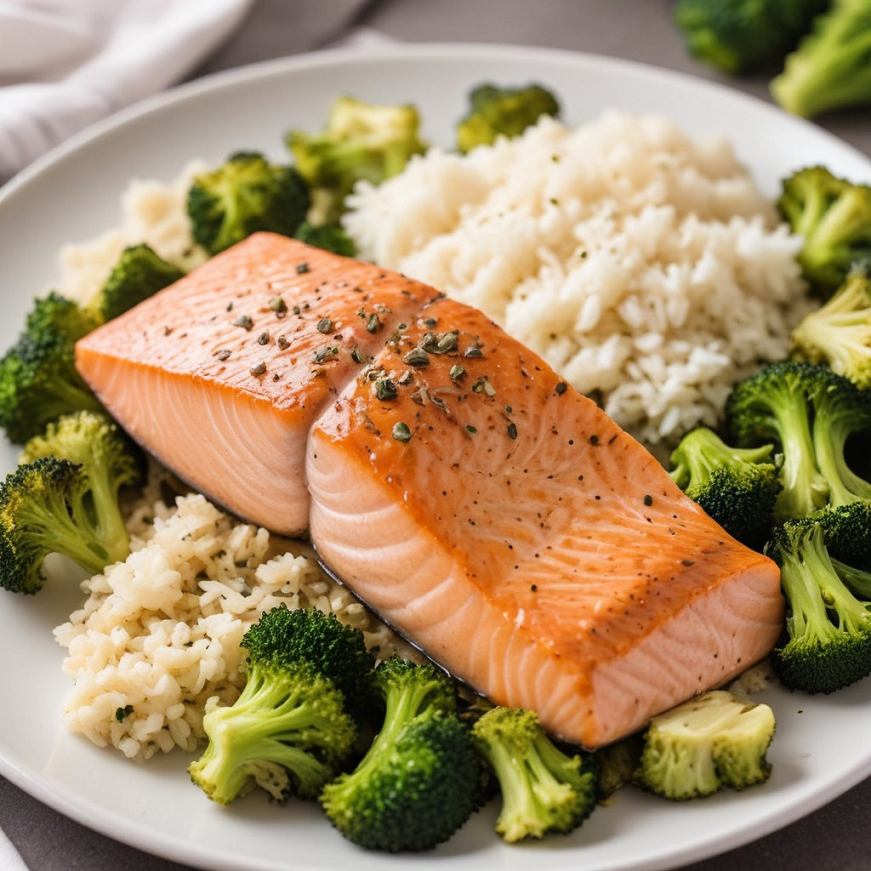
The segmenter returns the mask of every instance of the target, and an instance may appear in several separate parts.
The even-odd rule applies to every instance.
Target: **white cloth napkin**
[[[0,830],[0,871],[28,871],[22,859],[2,830]]]
[[[0,0],[0,182],[74,133],[117,110],[173,84],[190,72],[238,26],[254,0]]]

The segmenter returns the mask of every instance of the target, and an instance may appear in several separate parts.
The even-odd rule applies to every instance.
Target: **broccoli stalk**
[[[828,365],[833,371],[847,378],[863,389],[871,388],[871,279],[864,270],[854,269],[833,296],[819,308],[807,314],[792,332],[790,338],[790,354],[795,359]]]
[[[97,320],[74,302],[55,293],[36,300],[27,317],[24,329],[17,342],[0,360],[0,423],[10,441],[19,445],[43,430],[48,423],[64,414],[80,410],[101,411],[103,407],[78,373],[74,364],[74,343],[99,325]]]
[[[793,232],[803,237],[803,245],[798,258],[805,277],[818,295],[827,299],[841,286],[852,269],[859,263],[871,257],[871,186],[853,183],[835,176],[824,166],[812,166],[797,171],[783,181],[777,206]]]
[[[871,506],[867,503],[855,503],[847,508],[809,518],[787,522],[777,530],[765,550],[780,565],[783,590],[788,602],[788,612],[785,637],[773,651],[772,666],[779,679],[786,687],[812,693],[829,693],[852,684],[871,673],[871,602],[856,597],[849,587],[864,577],[860,572],[834,560],[831,554],[841,545],[855,551],[857,526],[866,555],[870,541]]]
[[[871,104],[871,65],[868,60],[871,49],[871,2],[867,0],[834,0],[827,12],[816,19],[812,31],[801,42],[796,50],[786,58],[784,70],[771,81],[770,89],[773,97],[783,108],[800,116],[811,117],[839,108]]]
[[[820,365],[789,361],[769,365],[734,387],[727,403],[727,420],[734,441],[741,446],[751,446],[775,440],[783,457],[780,473],[781,490],[775,504],[775,521],[803,518],[828,505],[836,506],[871,497],[871,486],[848,467],[845,457],[846,444],[851,435],[871,430],[871,397],[847,379]]]
[[[428,850],[447,840],[479,806],[482,796],[481,767],[467,726],[458,718],[456,688],[450,679],[430,664],[419,665],[405,660],[389,659],[379,665],[375,672],[376,688],[386,703],[383,724],[359,765],[352,772],[341,775],[323,789],[320,801],[330,821],[342,835],[361,847],[392,852]]]
[[[140,244],[125,248],[101,289],[91,307],[97,319],[104,322],[117,317],[152,295],[183,277],[184,273],[180,268],[164,260],[148,244]]]
[[[540,838],[549,833],[568,833],[578,828],[594,809],[597,795],[596,768],[592,756],[579,752],[569,755],[556,746],[543,729],[536,714],[531,710],[495,707],[482,715],[473,725],[472,732],[479,751],[495,773],[502,794],[502,806],[496,825],[496,831],[506,842],[513,843],[525,839]]]
[[[352,713],[369,693],[372,662],[364,644],[362,633],[315,609],[289,609],[283,605],[266,612],[243,636],[242,645],[248,652],[248,679],[237,701],[231,706],[213,707],[204,715],[203,728],[210,742],[202,756],[188,767],[190,777],[212,800],[225,805],[259,785],[275,799],[283,802],[294,792],[302,798],[314,798],[351,758],[359,730]]]
[[[22,464],[7,477],[0,493],[0,584],[10,591],[36,593],[46,580],[41,567],[45,558],[52,551],[67,556],[91,574],[99,573],[109,564],[125,559],[129,553],[129,538],[119,504],[120,489],[142,482],[143,462],[140,452],[129,441],[116,424],[102,414],[81,412],[63,417],[25,445],[21,458]]]
[[[258,231],[268,231],[292,237],[305,218],[310,204],[310,193],[306,182],[294,167],[274,164],[257,152],[240,152],[232,155],[220,166],[195,178],[188,192],[187,205],[194,240],[213,256]]]
[[[674,12],[675,22],[684,37],[689,54],[697,60],[728,74],[743,74],[777,66],[807,31],[815,17],[827,7],[828,0],[690,0],[678,0]]]
[[[644,789],[671,800],[680,801],[711,795],[726,787],[739,790],[767,781],[771,770],[766,755],[775,731],[775,717],[770,706],[752,703],[729,692],[720,690],[702,694],[652,719],[644,734],[641,757],[635,773],[635,782]]]
[[[737,539],[751,546],[762,545],[772,523],[776,498],[781,489],[778,466],[772,458],[773,444],[750,448],[738,448],[729,446],[709,428],[700,427],[685,435],[671,455],[672,470],[671,476],[682,490]]]
[[[500,135],[509,138],[517,137],[528,127],[536,123],[542,115],[558,117],[560,109],[557,99],[550,91],[538,85],[532,84],[518,88],[505,88],[483,83],[472,90],[469,96],[469,109],[465,117],[460,120],[456,128],[457,150],[464,154],[476,146],[493,144]]]

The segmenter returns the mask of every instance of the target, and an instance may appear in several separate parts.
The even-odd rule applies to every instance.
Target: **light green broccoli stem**
[[[805,517],[827,504],[829,492],[827,481],[817,468],[811,426],[804,403],[797,400],[796,396],[787,396],[772,400],[777,403],[778,413],[773,416],[773,423],[782,447],[783,461],[780,474],[783,487],[775,502],[775,519],[779,522],[789,519]]]
[[[290,771],[301,796],[314,796],[335,773],[334,768],[300,747],[319,743],[319,736],[331,734],[335,729],[335,722],[327,717],[305,698],[305,694],[289,680],[254,666],[249,672],[247,683],[240,697],[232,706],[215,708],[204,716],[203,725],[210,742],[202,757],[189,767],[190,776],[216,803],[227,804],[253,787],[264,763],[281,766]]]
[[[871,65],[867,62],[871,49],[871,6],[864,0],[836,0],[828,12],[816,20],[813,31],[786,60],[783,72],[771,81],[771,91],[776,101],[786,110],[805,117],[813,117],[826,111],[849,106],[871,103]]]

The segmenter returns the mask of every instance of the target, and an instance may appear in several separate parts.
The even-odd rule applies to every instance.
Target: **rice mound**
[[[74,681],[63,708],[64,725],[100,746],[113,745],[129,758],[142,760],[177,747],[193,751],[204,736],[202,720],[207,701],[233,704],[245,682],[244,652],[239,646],[244,632],[262,613],[284,602],[289,608],[316,607],[363,631],[367,646],[379,660],[394,654],[416,659],[415,651],[379,621],[345,589],[325,575],[305,545],[272,536],[267,530],[231,519],[199,494],[180,495],[170,507],[147,491],[129,520],[133,549],[127,560],[82,583],[88,600],[65,623],[54,630],[57,641],[68,650],[62,668]]]
[[[413,159],[402,174],[377,187],[361,182],[355,191],[343,223],[365,258],[429,284],[485,312],[511,334],[536,351],[579,390],[597,400],[616,422],[650,445],[672,442],[699,422],[715,426],[732,384],[764,363],[785,357],[790,329],[810,307],[796,258],[802,240],[789,232],[725,140],[694,142],[669,120],[611,112],[589,125],[572,129],[546,117],[518,138],[476,148],[465,156],[436,149]]]

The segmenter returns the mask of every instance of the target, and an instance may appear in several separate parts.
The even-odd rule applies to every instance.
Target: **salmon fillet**
[[[309,501],[304,478],[305,445],[309,430],[322,410],[401,323],[437,294],[435,290],[364,263],[337,256],[278,235],[261,233],[209,260],[195,272],[85,337],[76,346],[76,366],[110,413],[163,464],[192,486],[238,515],[283,535],[301,535],[308,527]]]
[[[593,749],[630,733],[656,714],[733,677],[769,653],[782,627],[784,605],[775,563],[738,543],[683,494],[656,460],[590,401],[562,382],[549,366],[481,314],[407,278],[308,248],[292,240],[261,234],[246,241],[78,343],[78,368],[117,419],[176,473],[247,519],[290,534],[308,528],[321,560],[364,601],[442,666],[499,704],[535,709],[550,732]],[[268,303],[279,293],[291,312],[280,321]],[[367,314],[378,305],[384,328],[369,333]],[[242,311],[257,321],[250,331],[232,325]],[[338,352],[313,363],[326,339]],[[325,335],[316,327],[321,318],[330,317],[336,331]],[[252,362],[263,358],[267,372],[251,375]],[[282,350],[273,343],[279,329],[289,344]],[[255,344],[262,330],[270,332],[265,346]],[[291,314],[305,300],[311,309]]]

